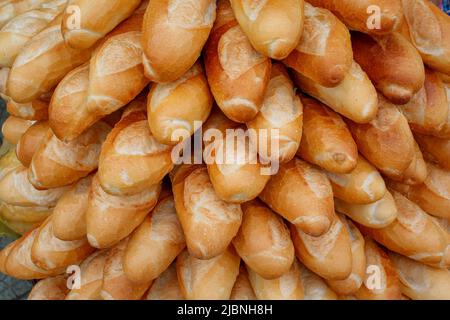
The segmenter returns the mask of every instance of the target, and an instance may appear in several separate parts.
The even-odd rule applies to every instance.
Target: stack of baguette
[[[4,0],[0,2],[0,95],[7,103],[10,116],[2,129],[9,150],[0,160],[0,220],[23,236],[0,252],[0,272],[19,279],[39,280],[28,298],[38,300],[179,300],[212,299],[229,300],[321,300],[354,299],[367,300],[450,299],[450,18],[429,0],[46,0]],[[243,150],[228,142],[229,131],[243,138],[251,130],[261,133],[277,129],[279,134],[264,142],[261,134],[247,140]],[[180,151],[187,153],[203,132],[203,160],[178,163]],[[268,169],[268,159],[279,164],[277,170]],[[248,158],[242,151],[252,148],[258,152]],[[220,163],[219,152],[232,162]],[[227,134],[213,140],[210,132]]]

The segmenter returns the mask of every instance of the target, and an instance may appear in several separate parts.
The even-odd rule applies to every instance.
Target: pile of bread
[[[23,236],[0,252],[0,271],[15,278],[39,280],[29,299],[407,299],[450,299],[450,17],[427,0],[0,0],[0,91],[11,116],[3,126],[3,134],[12,147],[0,161],[0,220]],[[258,157],[237,163],[174,164],[173,154],[180,142],[187,146],[197,130],[278,130],[279,153],[254,138],[247,143],[257,145]],[[225,140],[205,141],[205,148],[222,146],[237,159],[245,158],[239,148],[225,148]],[[266,156],[276,156],[281,168],[272,175],[264,174]],[[172,139],[179,129],[189,133],[178,140]]]

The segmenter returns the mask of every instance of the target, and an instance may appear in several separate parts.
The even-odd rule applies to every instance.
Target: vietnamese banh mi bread
[[[126,275],[123,266],[124,256],[129,239],[126,238],[110,249],[104,265],[102,289],[101,287],[100,295],[103,300],[138,300],[142,298],[147,290],[151,286],[152,282],[136,283],[130,280]]]
[[[9,116],[4,122],[2,126],[2,130],[3,138],[10,143],[14,145],[17,145],[23,135],[34,123],[34,121],[26,120],[13,116]]]
[[[387,34],[391,33],[399,28],[403,20],[402,7],[401,0],[306,0],[313,5],[325,8],[331,11],[342,21],[347,25],[349,29],[371,34]]]
[[[0,204],[0,214],[1,220],[8,224],[12,224],[16,223],[18,225],[30,226],[30,228],[24,232],[18,232],[19,234],[23,234],[39,226],[52,214],[53,208],[35,206],[37,207],[23,207],[11,205],[5,203]]]
[[[408,169],[412,162],[415,154],[415,150],[414,137],[408,124],[406,117],[398,110],[396,106],[387,101],[383,96],[379,95],[379,109],[375,119],[368,123],[364,124],[359,124],[349,121],[348,125],[358,147],[359,152],[372,164],[380,170],[385,175],[394,179],[401,177],[404,171]]]
[[[239,271],[239,274],[237,278],[231,293],[230,300],[242,300],[240,301],[249,300],[257,300],[255,293],[250,282],[249,277],[247,270],[245,266],[241,264]]]
[[[146,75],[154,82],[163,83],[175,81],[188,71],[198,59],[207,40],[216,18],[216,1],[210,0],[151,0],[147,8],[143,24],[143,34],[142,43],[144,54],[144,63]]]
[[[280,169],[277,175],[273,176],[262,193],[260,195],[260,199],[268,205],[271,209],[279,214],[307,234],[314,236],[320,236],[328,232],[335,219],[333,197],[333,192],[329,181],[325,173],[311,165],[299,159],[296,158],[289,163],[281,165]]]
[[[198,166],[182,165],[173,172],[171,178],[176,210],[186,239],[187,248],[190,254],[193,258],[205,260],[214,258],[226,251],[232,240],[238,232],[242,222],[242,217],[243,213],[239,204],[227,203],[220,199],[214,189],[205,166]]]
[[[427,177],[428,173],[425,160],[421,150],[416,141],[414,147],[415,151],[414,153],[413,160],[408,168],[402,173],[401,177],[394,177],[398,180],[406,184],[411,185],[415,185],[423,183]]]
[[[379,200],[369,204],[356,204],[348,203],[337,198],[335,198],[335,203],[336,211],[344,214],[359,224],[372,228],[383,228],[391,224],[396,219],[398,214],[396,205],[392,195],[389,191],[386,191],[383,197]]]
[[[409,36],[410,40],[420,53],[424,62],[432,68],[446,74],[450,75],[450,37],[446,31],[450,28],[450,17],[438,8],[435,4],[430,1],[422,0],[402,0],[404,17],[404,22],[405,34]]]
[[[97,251],[92,254],[80,264],[81,279],[79,288],[72,288],[70,292],[66,295],[66,300],[103,300],[100,296],[101,288],[102,290],[105,263],[109,253],[109,250],[100,250],[102,251]]]
[[[69,290],[67,286],[67,277],[63,275],[58,276],[41,280],[35,285],[29,294],[27,299],[31,300],[46,301],[44,300],[53,301],[64,300]]]
[[[126,276],[132,281],[138,283],[145,283],[156,279],[167,269],[186,246],[184,235],[175,208],[173,196],[169,196],[161,199],[153,211],[135,231],[131,236],[124,254],[123,266]]]
[[[350,173],[357,167],[358,153],[357,146],[349,130],[342,117],[321,103],[314,99],[305,96],[301,98],[304,106],[303,119],[303,136],[297,154],[301,158],[322,168],[329,172],[340,174]]]
[[[17,57],[11,69],[7,84],[6,95],[18,103],[24,103],[32,101],[40,97],[41,95],[51,91],[68,72],[90,59],[91,55],[91,50],[79,50],[70,48],[64,41],[62,36],[60,23],[61,15],[49,25],[49,26],[34,37],[27,44]]]
[[[371,165],[365,158],[357,154],[357,164],[354,170],[346,174],[338,174],[330,172],[326,173],[331,183],[333,190],[334,197],[349,203],[358,204],[369,204],[379,200],[386,194],[386,185],[381,175],[376,168]]]
[[[300,265],[300,270],[301,276],[304,292],[304,300],[338,300],[338,297],[336,293],[332,291],[325,281],[319,276],[308,269],[304,265]]]
[[[62,17],[62,34],[66,43],[71,47],[77,49],[86,49],[92,47],[96,42],[104,37],[124,20],[130,16],[138,8],[142,1],[140,0],[101,0],[97,1],[81,0],[69,0],[68,5]]]
[[[275,279],[269,280],[263,278],[249,268],[247,268],[251,285],[258,300],[304,300],[304,288],[303,286],[299,262],[295,259],[289,271],[280,277]]]
[[[200,62],[198,62],[180,78],[173,82],[160,84],[156,83],[152,85],[147,101],[147,107],[148,121],[150,129],[156,140],[163,144],[170,145],[175,145],[193,135],[200,127],[199,123],[204,123],[209,117],[213,104],[213,98],[210,92],[207,80]]]
[[[392,262],[387,253],[370,238],[366,237],[365,240],[365,250],[367,266],[363,284],[355,295],[360,300],[400,300],[401,298],[400,283],[396,271]]]
[[[414,300],[450,300],[450,271],[447,269],[440,269],[431,267],[405,257],[391,252],[389,255],[393,265],[398,275],[400,282],[400,288],[403,294]]]
[[[450,219],[450,171],[445,170],[431,163],[427,163],[428,176],[423,184],[411,186],[393,181],[387,181],[388,187],[389,187],[399,192],[418,205],[426,212],[431,215],[441,218]]]
[[[183,251],[178,257],[176,263],[177,273],[182,294],[188,300],[229,300],[234,284],[239,273],[240,259],[231,246],[219,255],[209,260],[200,260],[189,254],[187,250]]]
[[[48,119],[48,113],[49,103],[41,98],[24,104],[18,103],[10,99],[6,99],[7,103],[7,110],[10,115],[18,117],[25,120],[31,120],[40,121]]]
[[[182,293],[177,275],[176,267],[176,263],[173,263],[170,267],[161,274],[153,283],[151,287],[146,296],[146,300],[184,300],[184,297]]]
[[[423,62],[420,55],[411,43],[399,33],[394,33],[382,36],[376,36],[372,37],[361,33],[354,33],[352,36],[352,42],[354,57],[355,60],[367,74],[377,89],[390,101],[396,104],[405,104],[421,89],[424,84],[425,78],[425,71]]]
[[[334,87],[343,81],[353,62],[353,56],[352,47],[349,30],[339,19],[326,9],[315,7],[305,1],[305,8],[304,27],[301,39],[296,47],[287,58],[283,60],[284,64],[293,69],[304,76],[325,87]]]
[[[352,264],[352,270],[350,275],[345,280],[328,280],[327,283],[330,288],[339,295],[351,295],[357,292],[361,286],[366,272],[366,260],[364,247],[365,245],[364,237],[356,226],[352,222],[352,221],[344,216],[341,216],[343,223],[347,229],[350,237],[351,242]]]
[[[5,0],[0,3],[0,28],[4,26],[8,22],[15,17],[27,11],[32,10],[38,8],[49,1],[47,0]]]
[[[295,71],[292,72],[294,81],[301,90],[320,101],[335,111],[357,123],[367,123],[374,119],[378,110],[378,101],[376,89],[371,82],[368,77],[357,63],[354,62],[343,80],[336,86],[332,88],[328,88],[323,86]]]
[[[323,278],[329,280],[343,280],[349,277],[352,271],[352,253],[351,248],[352,244],[348,230],[342,221],[341,217],[337,216],[327,233],[317,237],[311,236],[305,233],[294,225],[291,225],[291,234],[295,249],[297,258],[309,269]]]
[[[416,133],[414,136],[421,149],[423,154],[427,161],[434,163],[447,170],[450,170],[450,139],[443,139],[431,136],[424,135]]]
[[[161,182],[166,175],[172,170],[173,164],[171,155],[172,147],[159,143],[151,133],[149,126],[145,109],[146,105],[145,100],[132,102],[121,119],[108,136],[102,147],[99,162],[98,178],[103,190],[112,195],[121,196],[127,196],[137,194],[143,192],[150,187]]]
[[[237,0],[230,0],[233,11],[242,29],[247,36],[254,48],[260,53],[273,59],[280,60],[285,58],[292,52],[299,42],[302,34],[304,21],[304,7],[305,5],[303,0],[277,0],[259,1]]]
[[[0,29],[0,47],[2,48],[0,51],[0,67],[11,67],[13,64],[16,57],[27,43],[37,34],[45,28],[58,15],[63,11],[67,3],[67,0],[54,0],[46,2],[38,8],[24,12],[12,19]]]
[[[302,103],[296,92],[293,84],[285,68],[282,64],[277,63],[272,66],[271,77],[260,112],[254,119],[247,123],[247,127],[253,130],[256,135],[256,140],[259,156],[268,159],[275,160],[281,163],[289,162],[293,159],[299,147],[302,136],[303,108]]]
[[[204,59],[208,81],[213,95],[218,105],[228,118],[236,122],[245,123],[254,119],[260,110],[270,78],[271,60],[262,55],[255,50],[234,17],[229,0],[218,0],[217,19],[204,51]]]
[[[88,198],[91,188],[93,176],[91,175],[80,180],[62,195],[53,210],[52,221],[52,227],[54,236],[59,239],[65,241],[73,241],[85,238],[87,233],[86,218],[86,214],[88,203]]]
[[[397,192],[393,191],[392,194],[394,198],[398,211],[397,219],[392,223],[384,228],[378,229],[373,229],[362,226],[362,231],[390,250],[398,253],[417,261],[430,265],[435,265],[440,263],[444,252],[448,244],[447,234],[435,220],[427,214],[418,206]]]
[[[273,279],[278,278],[289,271],[295,258],[294,253],[294,248],[289,231],[282,218],[272,211],[259,201],[252,201],[242,205],[243,215],[243,219],[241,227],[237,235],[233,240],[233,244],[238,254],[249,268],[265,279]]]

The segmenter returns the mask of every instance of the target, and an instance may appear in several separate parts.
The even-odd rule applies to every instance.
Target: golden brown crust
[[[26,120],[12,116],[9,116],[3,124],[2,129],[2,133],[5,140],[14,145],[18,143],[25,132],[33,125],[33,121]]]
[[[30,300],[35,300],[42,301],[47,300],[51,301],[64,300],[69,290],[67,287],[67,280],[66,276],[58,276],[51,278],[45,279],[40,281],[34,286],[27,299]]]
[[[257,300],[257,298],[250,282],[249,277],[247,270],[245,266],[241,264],[239,271],[239,274],[234,285],[233,289],[231,293],[230,300]]]
[[[41,122],[37,122],[30,127],[22,136],[19,141],[16,147],[16,154],[18,159],[24,167],[29,167],[32,161],[34,155],[47,134],[49,130],[49,125],[47,121],[43,121]]]
[[[450,140],[437,138],[437,137],[423,135],[416,133],[415,138],[421,149],[426,160],[436,164],[447,170],[450,170]]]
[[[184,300],[184,297],[182,293],[177,275],[176,267],[176,263],[173,263],[170,267],[159,276],[153,283],[151,287],[146,296],[146,300]]]

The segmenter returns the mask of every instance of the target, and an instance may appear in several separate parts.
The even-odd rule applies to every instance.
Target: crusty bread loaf
[[[169,196],[161,199],[153,211],[135,231],[130,237],[124,256],[123,265],[124,271],[127,277],[132,281],[138,283],[143,283],[152,281],[159,277],[172,263],[185,247],[186,243],[181,225],[178,219],[173,197]]]
[[[325,9],[312,6],[308,3],[305,3],[305,7],[304,30],[300,41],[295,49],[283,62],[288,66],[310,79],[325,87],[334,87],[343,81],[353,62],[353,55],[350,34],[346,26],[335,16],[329,11]]]
[[[229,0],[219,0],[218,4],[217,17],[213,30],[205,48],[204,55],[205,64],[209,85],[218,105],[230,120],[242,123],[248,122],[255,118],[259,111],[263,102],[265,93],[270,77],[271,61],[256,51],[238,24],[233,14]]]
[[[278,174],[273,176],[260,196],[260,199],[266,203],[269,207],[307,234],[314,236],[319,236],[325,234],[329,229],[335,219],[334,211],[333,194],[330,182],[323,172],[309,164],[297,158],[290,162],[281,166]]]
[[[242,221],[242,211],[240,205],[237,204],[227,203],[220,199],[214,189],[208,174],[206,167],[184,165],[176,169],[172,177],[172,186],[174,197],[176,210],[182,226],[186,239],[187,247],[192,258],[201,259],[211,259],[223,253],[237,234]]]
[[[229,300],[233,287],[239,272],[240,259],[231,246],[219,255],[209,260],[200,260],[189,254],[187,250],[183,251],[177,258],[177,272],[182,294],[188,300]]]
[[[349,203],[358,204],[369,204],[379,200],[385,195],[386,191],[385,183],[382,177],[375,167],[374,167],[361,156],[358,156],[356,168],[351,172],[347,174],[339,174],[328,172],[327,175],[331,183],[333,189],[334,197]]]
[[[304,21],[304,0],[273,0],[258,2],[243,0],[230,0],[235,15],[241,27],[249,39],[253,47],[262,54],[273,59],[280,60],[285,58],[292,52],[299,42],[302,34]]]
[[[151,287],[146,296],[146,300],[184,300],[183,294],[182,294],[177,275],[176,267],[176,263],[173,263],[170,267],[159,276],[153,283]]]
[[[255,293],[250,282],[249,277],[247,270],[245,266],[241,264],[239,271],[239,274],[234,285],[233,289],[231,293],[230,300],[238,300],[242,301],[247,300],[257,300]]]
[[[316,274],[309,270],[304,265],[300,265],[300,270],[302,282],[304,290],[304,300],[316,300],[320,301],[329,300],[337,300],[338,298],[337,293],[333,292],[324,280]]]
[[[342,115],[358,123],[367,123],[374,119],[377,113],[378,105],[377,93],[375,88],[368,77],[357,63],[354,62],[343,80],[336,86],[332,88],[327,88],[295,71],[292,72],[296,84],[301,90],[317,99]]]
[[[437,138],[437,137],[423,135],[418,133],[417,132],[414,136],[421,149],[426,160],[436,164],[447,170],[450,170],[450,140],[446,139]]]
[[[23,119],[12,116],[9,116],[4,122],[2,126],[2,134],[5,140],[14,145],[18,143],[25,132],[33,125],[34,121],[25,120]]]
[[[256,137],[256,141],[260,157],[277,161],[283,163],[291,161],[294,157],[299,147],[302,136],[303,108],[302,103],[296,93],[292,82],[284,66],[278,63],[272,66],[271,77],[260,112],[253,120],[247,123],[247,127],[253,130]]]
[[[148,5],[143,25],[143,37],[144,63],[146,74],[152,81],[165,83],[175,81],[188,71],[192,67],[199,57],[204,45],[207,40],[216,17],[216,2],[212,0],[152,0]]]
[[[99,40],[104,37],[107,33],[111,31],[121,22],[127,18],[139,7],[141,0],[99,0],[95,1],[83,0],[70,0],[62,18],[62,33],[66,42],[70,47],[80,49],[86,49],[91,47]],[[79,21],[74,20],[79,18]]]
[[[332,225],[328,232],[318,237],[314,237],[306,234],[294,225],[291,225],[291,234],[294,244],[296,250],[296,254],[300,261],[309,269],[323,278],[329,280],[343,280],[349,277],[352,271],[352,255],[351,248],[352,244],[348,230],[341,220],[341,217],[335,217]]]
[[[64,300],[69,290],[67,287],[67,280],[66,276],[62,275],[54,277],[45,279],[38,282],[33,288],[29,294],[27,299],[30,300],[44,301],[46,300],[51,301]]]
[[[1,149],[5,152],[0,158],[0,180],[2,179],[9,173],[15,169],[22,166],[16,155],[15,151],[14,146],[10,145],[8,141],[5,141],[2,145]]]
[[[414,145],[415,152],[414,153],[413,160],[410,165],[403,173],[400,177],[393,177],[396,179],[406,184],[413,185],[420,184],[424,182],[428,174],[426,163],[423,156],[422,152],[416,141]]]
[[[152,85],[148,98],[147,106],[148,120],[152,134],[161,143],[168,145],[176,145],[182,140],[188,139],[195,131],[199,129],[198,122],[203,123],[208,119],[213,105],[213,98],[208,86],[207,80],[200,62],[197,62],[188,72],[174,82]]]
[[[386,191],[383,197],[379,200],[369,204],[351,204],[336,198],[335,201],[336,211],[342,213],[362,225],[372,228],[383,228],[391,224],[397,217],[397,209],[393,198],[390,192]]]
[[[114,196],[107,193],[103,190],[99,182],[97,174],[93,180],[91,190],[89,195],[87,211],[86,212],[87,236],[90,243],[93,247],[100,248],[106,248],[111,247],[130,235],[143,221],[149,212],[153,209],[157,202],[161,189],[161,185],[157,184],[148,188],[141,193],[131,196]]]
[[[314,99],[305,96],[301,98],[304,105],[303,126],[303,134],[300,146],[297,153],[299,157],[324,169],[330,172],[340,174],[349,173],[355,169],[357,165],[358,153],[357,145],[356,145],[347,126],[340,115],[331,110],[327,107]]]
[[[35,228],[42,224],[53,212],[53,208],[43,207],[35,206],[37,207],[22,207],[18,206],[10,205],[6,203],[2,203],[0,207],[0,212],[1,220],[7,224],[12,222],[21,223],[32,226],[30,230]],[[27,233],[28,229],[27,232],[18,232],[21,234]]]
[[[249,268],[265,279],[273,279],[278,278],[289,271],[294,260],[294,247],[290,237],[289,231],[281,217],[273,212],[259,201],[252,201],[242,205],[243,215],[243,219],[241,227],[237,235],[233,241],[234,246],[237,252]]]
[[[366,237],[365,240],[365,250],[367,265],[366,272],[363,285],[361,287],[355,295],[358,299],[365,300],[400,300],[401,298],[400,283],[395,269],[387,253],[370,238]]]
[[[352,41],[354,56],[355,60],[367,74],[377,89],[390,101],[396,104],[406,104],[422,87],[425,80],[425,71],[423,62],[420,55],[411,43],[399,33],[394,33],[382,36],[371,37],[361,33],[354,33],[352,36]]]
[[[150,187],[161,182],[165,176],[172,170],[173,166],[171,154],[172,147],[159,143],[151,133],[145,110],[147,104],[145,100],[138,100],[131,104],[122,118],[108,136],[102,147],[99,162],[98,178],[103,190],[112,195],[121,196],[133,195],[143,192]]]
[[[326,8],[330,10],[351,29],[371,34],[388,34],[398,29],[403,20],[402,13],[402,6],[400,0],[309,0],[307,1],[316,6]]]
[[[39,121],[48,119],[48,111],[49,103],[42,99],[38,99],[27,103],[21,104],[22,103],[17,103],[11,99],[6,99],[7,103],[7,110],[9,114],[20,118],[26,120],[32,120]]]
[[[39,7],[49,0],[3,0],[0,4],[0,28],[2,27],[9,21],[15,17],[29,10],[35,9]]]
[[[52,221],[53,233],[57,239],[68,241],[73,241],[82,239],[86,237],[87,230],[86,229],[86,213],[88,202],[88,196],[90,192],[93,176],[92,175],[80,180],[62,195],[55,207],[53,211]]]

